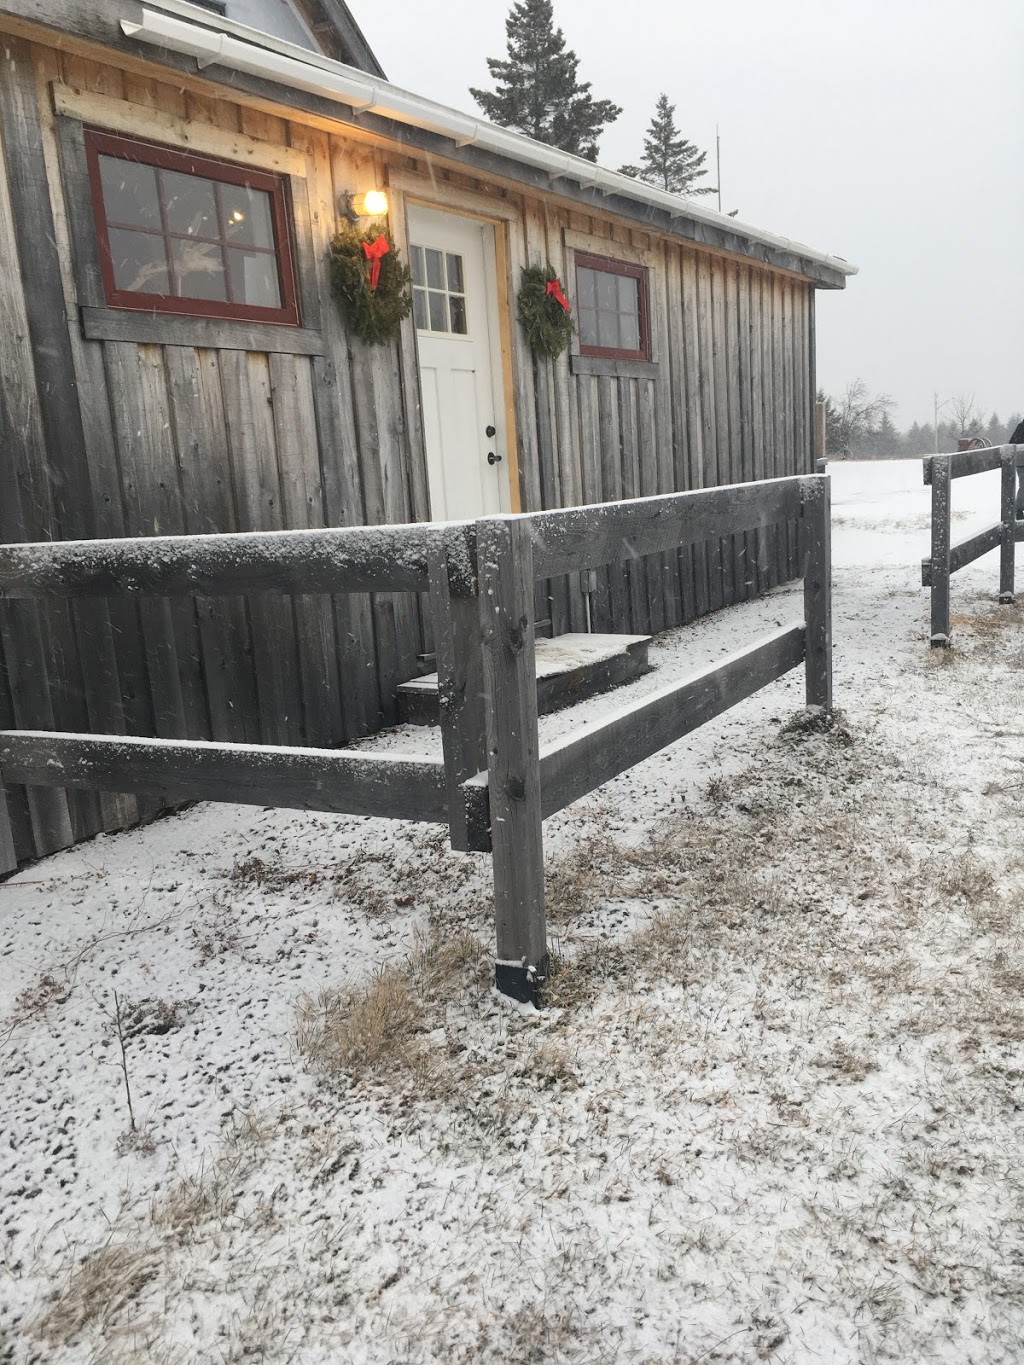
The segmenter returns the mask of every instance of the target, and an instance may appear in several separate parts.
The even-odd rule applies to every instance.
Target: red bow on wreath
[[[570,305],[562,290],[559,280],[557,279],[547,281],[546,288],[546,296],[553,296],[566,312],[570,312]]]
[[[369,285],[371,292],[375,292],[378,286],[381,266],[381,258],[391,250],[384,235],[380,235],[373,243],[362,242],[362,249],[367,261],[371,263]]]

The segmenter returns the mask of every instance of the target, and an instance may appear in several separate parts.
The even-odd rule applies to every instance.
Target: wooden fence
[[[925,457],[923,463],[924,483],[932,488],[930,556],[922,561],[922,585],[931,589],[931,621],[930,642],[933,647],[947,647],[950,642],[950,576],[995,548],[1000,548],[999,602],[1008,603],[1014,600],[1015,542],[1024,539],[1024,507],[1017,493],[1018,469],[1024,466],[1024,445],[1003,445]],[[1002,471],[999,521],[957,545],[951,545],[951,480],[996,470]]]
[[[542,820],[804,663],[807,703],[831,710],[830,480],[815,475],[466,523],[66,542],[0,546],[0,594],[9,599],[298,593],[415,592],[428,594],[437,648],[443,759],[353,751],[21,730],[0,731],[0,872],[15,866],[14,844],[3,801],[3,783],[21,783],[37,794],[56,787],[160,794],[166,802],[213,800],[447,823],[453,849],[493,854],[498,987],[521,1000],[536,1000],[547,975]],[[538,737],[533,604],[535,582],[737,534],[760,531],[791,519],[800,525],[805,615],[714,666],[647,695],[541,748]]]

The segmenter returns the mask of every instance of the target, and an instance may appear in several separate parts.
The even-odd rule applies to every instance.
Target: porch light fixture
[[[387,215],[389,207],[387,194],[378,188],[362,192],[346,192],[339,196],[341,212],[353,223],[360,218],[379,218]]]

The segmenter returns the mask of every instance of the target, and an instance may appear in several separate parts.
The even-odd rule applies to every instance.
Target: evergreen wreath
[[[552,360],[558,357],[569,345],[575,326],[556,274],[551,266],[527,266],[523,271],[518,296],[518,319],[525,331],[529,343],[535,355]]]
[[[332,290],[341,305],[349,328],[366,343],[374,345],[388,343],[397,337],[402,322],[412,311],[411,275],[388,231],[375,226],[364,232],[354,225],[345,225],[334,235],[329,248]],[[369,258],[363,247],[372,248],[382,236],[388,247],[383,254],[375,252]],[[374,272],[377,276],[375,288],[370,286]]]

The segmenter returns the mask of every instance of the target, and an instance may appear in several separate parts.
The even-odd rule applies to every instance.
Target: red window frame
[[[290,232],[290,200],[286,179],[276,174],[173,149],[128,136],[87,128],[84,135],[105,300],[111,308],[191,316],[273,323],[286,326],[300,326],[300,320]],[[115,283],[107,214],[103,196],[99,159],[101,154],[146,165],[267,192],[270,199],[281,306],[276,308],[219,300],[200,299],[120,289]],[[150,235],[161,236],[166,244],[183,234],[170,233],[162,211],[162,229],[150,231]],[[201,239],[223,247],[225,239]],[[227,288],[230,293],[230,281],[225,270]]]
[[[647,273],[645,267],[609,258],[578,252],[575,256],[575,268],[577,272],[577,300],[580,296],[578,271],[581,267],[594,271],[632,278],[637,282],[639,334],[639,348],[635,350],[605,347],[585,343],[580,330],[580,355],[599,358],[649,361],[651,357]]]

